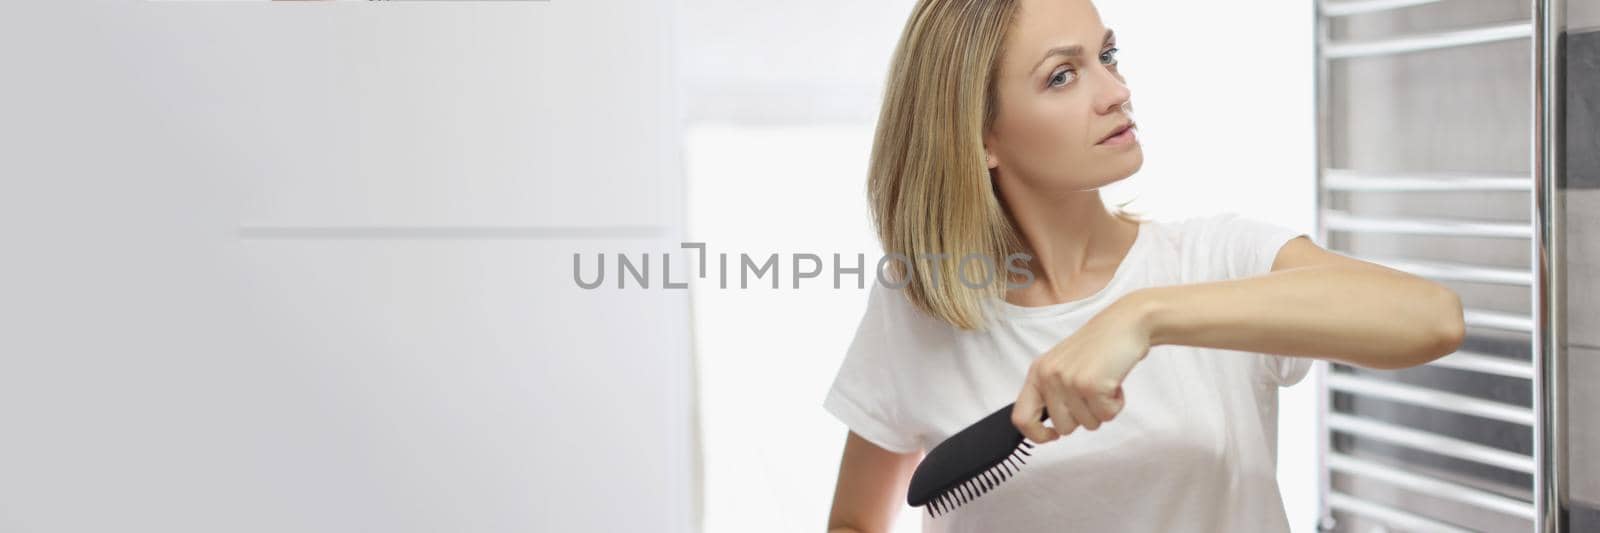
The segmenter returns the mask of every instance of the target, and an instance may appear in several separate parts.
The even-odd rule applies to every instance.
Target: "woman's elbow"
[[[1460,297],[1455,291],[1447,288],[1441,288],[1439,319],[1439,324],[1435,329],[1433,348],[1427,352],[1428,356],[1424,363],[1446,356],[1457,351],[1465,338],[1464,310]]]
[[[1459,296],[1453,290],[1434,284],[1439,288],[1434,299],[1435,303],[1428,313],[1430,318],[1419,327],[1407,330],[1415,344],[1400,355],[1374,362],[1370,368],[1385,370],[1397,370],[1423,365],[1458,351],[1465,337],[1464,313]]]

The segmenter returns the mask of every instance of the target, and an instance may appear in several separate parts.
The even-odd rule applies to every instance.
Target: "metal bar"
[[[1500,357],[1491,356],[1472,352],[1459,351],[1433,361],[1428,364],[1435,366],[1529,380],[1534,379],[1534,369],[1532,364]]]
[[[1375,379],[1344,373],[1335,372],[1330,374],[1328,384],[1332,390],[1374,397],[1445,411],[1491,419],[1532,427],[1534,423],[1534,413],[1532,409],[1515,406],[1489,400],[1395,382]]]
[[[1328,465],[1332,435],[1328,420],[1332,413],[1331,396],[1327,388],[1326,381],[1331,372],[1329,362],[1319,360],[1314,363],[1314,373],[1317,390],[1317,424],[1318,440],[1317,444],[1318,480],[1319,530],[1326,531],[1333,529],[1335,524],[1329,511],[1328,496],[1332,489],[1330,471]]]
[[[1327,499],[1330,506],[1338,510],[1368,517],[1400,528],[1405,531],[1423,531],[1445,533],[1473,533],[1472,531],[1379,504],[1362,500],[1353,496],[1337,492],[1331,492]]]
[[[1530,192],[1532,188],[1532,180],[1526,175],[1431,172],[1427,173],[1375,173],[1344,169],[1326,169],[1325,186],[1333,190],[1369,192],[1438,192],[1485,191]]]
[[[1530,520],[1534,520],[1535,510],[1531,503],[1517,500],[1471,487],[1411,472],[1344,454],[1336,453],[1329,458],[1331,468],[1353,475],[1374,479],[1430,496],[1447,499],[1460,503]]]
[[[1334,412],[1330,414],[1327,420],[1330,430],[1383,441],[1427,452],[1530,474],[1537,470],[1533,458],[1523,455],[1455,438]]]
[[[1329,205],[1325,170],[1333,164],[1328,140],[1331,136],[1329,89],[1329,60],[1324,54],[1329,41],[1329,24],[1327,18],[1320,15],[1328,6],[1327,0],[1314,0],[1312,41],[1314,62],[1313,81],[1315,126],[1313,130],[1315,159],[1313,173],[1315,181],[1316,208],[1313,215],[1317,240],[1325,246],[1329,241],[1329,234],[1322,208]],[[1335,526],[1331,511],[1332,484],[1328,463],[1332,433],[1328,423],[1332,410],[1330,395],[1326,386],[1326,378],[1330,374],[1328,361],[1316,360],[1314,365],[1317,394],[1317,445],[1318,483],[1317,488],[1318,530],[1331,531]]]
[[[1329,228],[1335,231],[1381,233],[1390,233],[1444,236],[1497,238],[1531,238],[1532,230],[1528,225],[1507,223],[1481,222],[1447,219],[1379,217],[1353,214],[1336,209],[1322,209],[1324,219]]]
[[[1532,5],[1533,37],[1532,55],[1533,107],[1532,155],[1534,186],[1531,202],[1534,230],[1531,253],[1536,282],[1531,291],[1533,320],[1537,328],[1531,336],[1533,360],[1536,371],[1533,387],[1535,414],[1533,457],[1538,467],[1534,474],[1535,532],[1557,533],[1567,530],[1566,518],[1569,506],[1566,437],[1566,408],[1563,403],[1565,363],[1561,346],[1564,333],[1559,318],[1565,307],[1563,288],[1565,284],[1563,238],[1565,234],[1562,212],[1558,210],[1558,185],[1563,172],[1565,63],[1561,40],[1566,24],[1566,0],[1533,0]]]
[[[1326,2],[1321,6],[1321,11],[1324,16],[1332,18],[1385,11],[1435,3],[1441,0],[1347,0],[1335,2]]]
[[[1513,39],[1526,38],[1532,36],[1532,24],[1526,23],[1509,24],[1378,40],[1364,41],[1335,42],[1328,45],[1325,52],[1326,57],[1336,59],[1408,53],[1438,49],[1458,47]]]
[[[1531,271],[1484,267],[1459,263],[1366,256],[1345,255],[1423,277],[1442,280],[1509,285],[1528,286],[1532,284],[1532,275]]]
[[[1533,320],[1529,317],[1505,313],[1468,309],[1463,311],[1463,318],[1466,325],[1470,327],[1481,327],[1527,333],[1531,333],[1533,329]]]

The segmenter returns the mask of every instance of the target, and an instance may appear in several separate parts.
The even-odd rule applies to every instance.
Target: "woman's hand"
[[[1080,426],[1092,431],[1116,416],[1125,404],[1121,384],[1134,365],[1143,360],[1150,348],[1150,332],[1140,306],[1125,298],[1113,304],[1092,318],[1084,326],[1031,363],[1023,388],[1013,408],[1012,421],[1023,435],[1036,443],[1050,442]],[[1047,427],[1040,419],[1047,408],[1054,427]]]

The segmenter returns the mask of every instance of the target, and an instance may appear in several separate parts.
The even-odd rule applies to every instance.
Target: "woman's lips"
[[[1100,142],[1099,145],[1119,145],[1136,143],[1135,127],[1128,127],[1119,133]]]

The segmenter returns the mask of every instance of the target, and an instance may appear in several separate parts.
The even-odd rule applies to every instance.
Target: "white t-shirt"
[[[1312,359],[1177,345],[1154,346],[1122,382],[1126,403],[1116,418],[1092,432],[1081,428],[1057,440],[1036,446],[1018,473],[983,495],[935,518],[922,512],[923,532],[1280,532],[1289,530],[1275,475],[1277,388],[1299,382],[1311,367]],[[991,301],[1005,319],[987,332],[963,332],[915,308],[900,290],[873,283],[867,309],[822,407],[866,440],[897,453],[925,450],[1017,398],[1030,363],[1119,297],[1138,288],[1234,279],[1269,273],[1279,248],[1301,232],[1227,212],[1178,220],[1143,222],[1128,254],[1104,288],[1088,298],[1044,307],[1021,307],[997,298]]]

